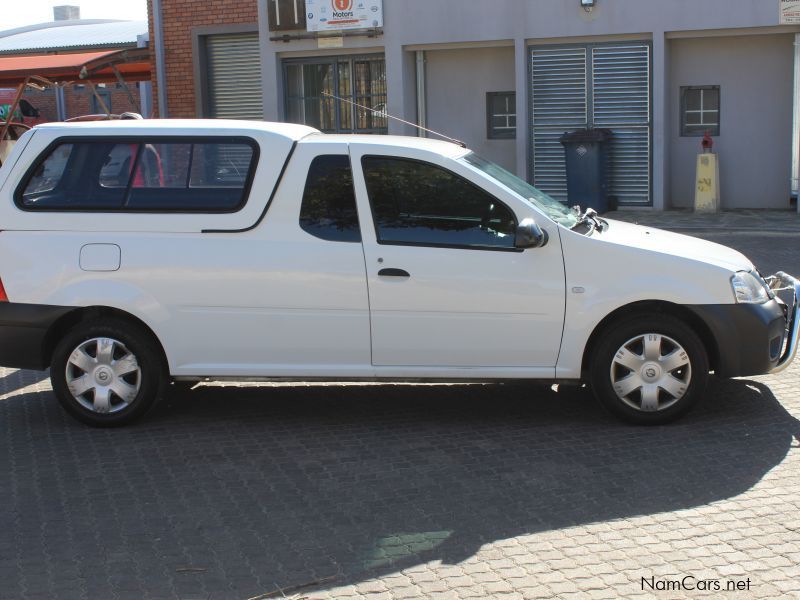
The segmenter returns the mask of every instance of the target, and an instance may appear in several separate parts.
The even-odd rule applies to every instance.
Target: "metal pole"
[[[797,204],[798,213],[800,213],[800,197],[797,196],[800,189],[800,33],[796,33],[794,43],[794,73],[793,106],[792,145],[791,192],[798,199]]]
[[[134,108],[136,112],[141,113],[141,108],[137,100],[136,100],[127,83],[124,79],[117,66],[112,64],[112,69],[116,77],[118,82],[123,88],[127,95],[130,102]]]
[[[14,114],[27,85],[29,78],[26,78],[19,86],[14,100],[11,105],[5,121],[0,132],[0,141],[4,140],[7,133]]]
[[[426,91],[426,68],[425,51],[416,51],[416,80],[417,102],[417,120],[419,125],[423,128],[427,128]],[[423,129],[418,129],[418,136],[423,137],[427,137],[427,132]]]
[[[162,5],[161,0],[152,0],[155,43],[156,68],[157,94],[157,98],[159,114],[159,118],[168,118],[168,114],[166,90],[166,71],[162,11]]]

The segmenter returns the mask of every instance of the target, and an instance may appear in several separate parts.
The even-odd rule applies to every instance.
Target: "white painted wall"
[[[516,170],[516,140],[491,140],[487,138],[486,115],[486,93],[516,90],[513,47],[498,48],[490,48],[428,51],[426,57],[428,127],[463,141],[474,151],[512,171]],[[524,117],[520,122],[522,136],[528,136]]]
[[[719,85],[721,109],[720,136],[715,139],[714,150],[719,154],[721,201],[722,208],[789,208],[790,182],[793,70],[793,34],[777,35],[697,38],[670,40],[669,127],[669,174],[672,207],[687,207],[693,204],[696,155],[700,150],[701,137],[680,137],[680,86],[705,85]]]

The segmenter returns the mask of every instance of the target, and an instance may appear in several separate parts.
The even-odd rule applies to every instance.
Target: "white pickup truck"
[[[303,126],[253,122],[154,120],[41,125],[24,134],[0,171],[0,366],[49,370],[55,395],[71,415],[94,426],[122,425],[144,414],[167,389],[171,379],[462,381],[538,380],[588,383],[604,406],[623,419],[645,424],[664,423],[686,413],[702,396],[710,370],[723,377],[762,374],[786,368],[796,353],[798,281],[783,273],[763,278],[748,259],[732,249],[689,237],[615,221],[569,209],[517,177],[456,144],[411,137],[327,135]]]

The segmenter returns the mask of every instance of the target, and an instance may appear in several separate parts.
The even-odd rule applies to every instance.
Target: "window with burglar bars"
[[[681,136],[703,136],[706,131],[715,136],[720,134],[720,86],[689,86],[681,88]]]
[[[328,133],[372,133],[385,134],[388,130],[386,112],[387,92],[385,58],[381,55],[371,56],[347,56],[324,58],[286,60],[283,64],[285,81],[285,105],[287,121],[311,126]],[[353,105],[348,100],[367,108],[360,108]]]
[[[515,92],[487,92],[487,135],[488,139],[514,139],[516,136],[516,96]]]

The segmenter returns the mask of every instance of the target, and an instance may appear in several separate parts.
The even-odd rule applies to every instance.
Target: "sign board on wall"
[[[779,0],[780,20],[780,24],[784,24],[793,25],[800,24],[800,0]]]
[[[305,0],[307,29],[310,32],[338,31],[354,29],[378,28],[383,26],[383,11],[382,0]]]

